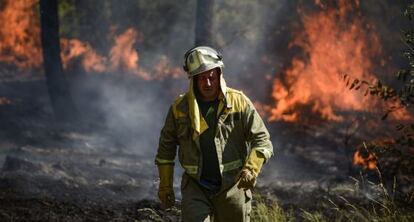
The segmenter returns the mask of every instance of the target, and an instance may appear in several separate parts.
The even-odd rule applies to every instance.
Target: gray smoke
[[[108,74],[107,78],[87,76],[88,82],[82,77],[74,90],[82,107],[93,106],[92,113],[97,109],[97,114],[102,116],[103,123],[112,136],[123,148],[140,153],[154,154],[157,146],[159,133],[164,121],[169,106],[176,96],[186,91],[188,83],[183,70],[181,79],[170,79],[146,81],[129,76],[121,72]],[[223,52],[225,64],[225,77],[230,87],[236,88],[255,98],[266,98],[270,93],[270,82],[265,82],[265,74],[272,74],[279,71],[270,66],[263,68],[263,58],[267,53],[268,48],[263,43],[267,41],[269,24],[277,23],[287,0],[260,3],[248,1],[217,1],[215,7],[217,12],[214,16],[215,22],[214,32],[217,43],[217,48]],[[194,42],[195,4],[186,2],[175,7],[168,12],[166,16],[157,18],[157,22],[152,29],[147,25],[152,23],[142,19],[137,21],[136,29],[143,34],[144,41],[135,45],[140,57],[139,64],[144,70],[148,70],[151,76],[152,66],[156,64],[159,57],[165,55],[169,58],[171,67],[181,67],[184,53],[188,49],[192,47]],[[117,16],[117,26],[124,27],[123,22],[129,22]],[[139,12],[150,17],[161,12]],[[159,2],[158,6],[162,9],[163,4],[170,5],[166,2]],[[87,95],[92,91],[92,99]],[[172,10],[179,10],[179,12],[169,12]],[[122,10],[129,7],[123,5]],[[165,31],[157,30],[163,27]],[[167,27],[164,23],[169,23]]]
[[[254,101],[269,103],[271,99],[272,81],[276,76],[282,74],[284,69],[290,65],[291,58],[302,52],[298,49],[287,47],[294,35],[299,32],[302,26],[299,13],[297,9],[300,4],[304,10],[319,10],[310,2],[279,0],[272,1],[218,0],[215,5],[214,24],[214,30],[216,41],[216,47],[223,53],[225,66],[224,73],[229,86],[242,90]],[[181,79],[170,79],[145,81],[136,77],[129,76],[121,72],[108,74],[107,78],[98,77],[96,81],[83,81],[79,86],[79,92],[94,91],[96,99],[87,96],[80,92],[78,98],[80,104],[92,103],[103,124],[119,148],[138,153],[148,158],[154,158],[158,142],[159,134],[169,106],[175,97],[187,90],[187,82],[184,71]],[[133,25],[144,36],[143,41],[135,44],[140,56],[139,65],[150,72],[160,56],[165,55],[169,58],[171,67],[181,67],[184,52],[193,46],[194,40],[195,8],[195,1],[183,1],[177,2],[161,1],[152,4],[153,11],[142,9],[135,15],[128,10],[128,3],[134,6],[132,1],[127,1],[121,8],[122,13],[117,13],[116,25],[120,32],[129,25]],[[372,15],[377,15],[379,11],[369,7],[371,3],[364,3],[361,7],[366,19],[378,25],[380,33],[394,32],[388,26],[390,22],[382,24],[372,19]],[[283,128],[274,123],[265,123],[270,127],[272,139],[276,149],[287,147],[281,142]],[[381,1],[381,9],[388,5],[398,11],[401,5],[395,5],[390,1]],[[387,17],[400,16],[393,11]],[[132,21],[127,15],[134,16],[138,19]],[[292,140],[295,134],[288,134]],[[388,34],[385,38],[390,42]],[[125,13],[125,17],[120,16]]]

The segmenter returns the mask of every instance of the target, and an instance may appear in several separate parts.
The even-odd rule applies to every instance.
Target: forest
[[[414,3],[404,0],[263,0],[259,1],[239,0],[156,0],[0,0],[0,221],[181,221],[181,198],[180,183],[183,170],[176,159],[174,189],[176,194],[175,207],[166,209],[160,204],[157,194],[159,181],[157,168],[154,162],[160,135],[169,107],[176,97],[188,90],[188,79],[183,67],[185,51],[195,46],[208,45],[222,52],[224,65],[223,76],[230,87],[240,90],[250,98],[268,128],[275,154],[264,166],[254,191],[251,221],[414,221]]]

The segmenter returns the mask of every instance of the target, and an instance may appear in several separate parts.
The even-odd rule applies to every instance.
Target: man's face
[[[203,101],[212,101],[216,99],[219,94],[220,88],[219,74],[217,70],[218,69],[212,69],[199,74],[195,76],[195,82],[199,92],[200,96]]]

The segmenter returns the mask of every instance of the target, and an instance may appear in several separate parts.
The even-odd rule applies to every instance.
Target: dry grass
[[[356,221],[369,222],[373,221],[384,222],[391,222],[398,221],[405,222],[414,221],[414,205],[412,201],[409,197],[411,195],[404,195],[408,198],[396,198],[395,190],[396,184],[394,183],[391,190],[387,190],[383,182],[376,184],[368,181],[361,177],[361,179],[354,179],[355,186],[350,192],[359,198],[347,198],[338,194],[334,194],[327,197],[323,204],[319,205],[317,210],[300,209],[283,209],[277,202],[264,200],[263,197],[258,197],[254,207],[253,206],[252,221],[258,221],[262,222],[273,221],[304,221],[315,222],[336,221],[340,222],[345,221]],[[366,194],[368,186],[375,195]]]

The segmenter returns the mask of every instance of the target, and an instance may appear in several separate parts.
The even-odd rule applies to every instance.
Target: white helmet
[[[210,47],[206,46],[199,46],[194,48],[193,48],[186,52],[184,58],[184,63],[183,68],[187,73],[189,78],[191,78],[198,74],[202,73],[202,72],[216,68],[220,68],[220,72],[221,74],[224,67],[224,65],[221,53],[214,49]]]

